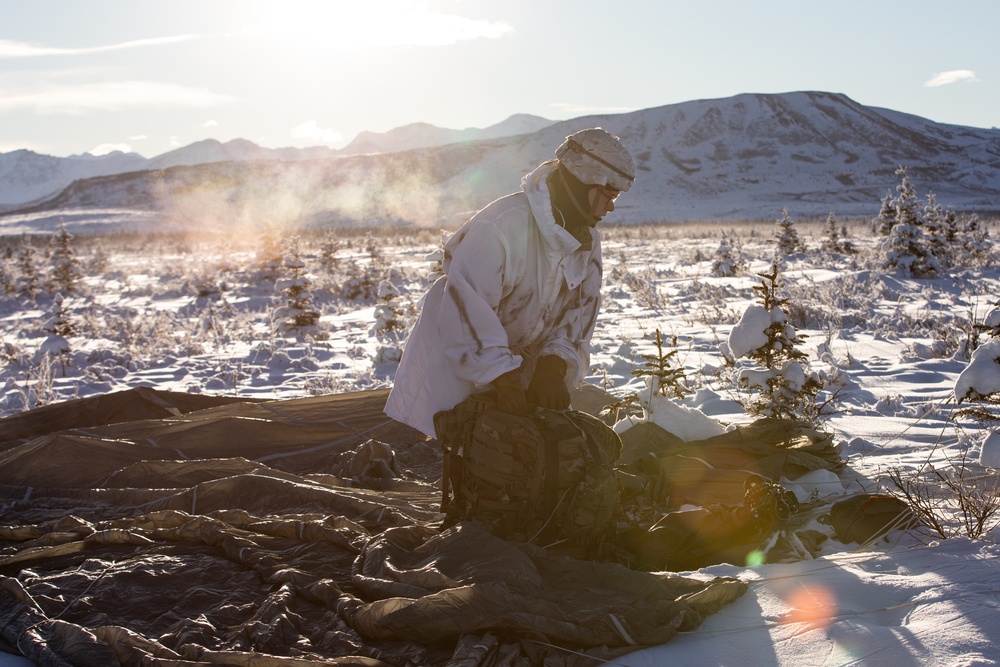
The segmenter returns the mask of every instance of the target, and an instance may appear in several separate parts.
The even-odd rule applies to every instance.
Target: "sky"
[[[1000,127],[1000,61],[995,52],[995,27],[1000,24],[1000,4],[992,0],[925,1],[848,0],[832,3],[803,0],[622,0],[612,3],[589,0],[279,0],[172,0],[168,2],[125,0],[0,0],[0,153],[24,148],[55,156],[122,150],[152,157],[203,139],[248,139],[264,147],[344,146],[363,131],[383,132],[418,121],[452,129],[486,128],[520,112],[559,121],[596,113],[620,113],[701,99],[723,98],[743,93],[777,93],[806,90],[842,93],[863,104],[909,113],[940,122],[985,128]]]

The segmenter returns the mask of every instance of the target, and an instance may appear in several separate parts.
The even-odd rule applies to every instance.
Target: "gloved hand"
[[[521,384],[521,378],[520,369],[516,369],[498,377],[491,382],[496,391],[497,408],[502,411],[515,414],[527,414],[529,410],[527,399]]]
[[[553,355],[546,355],[538,359],[534,375],[529,385],[527,395],[528,401],[532,404],[542,407],[555,410],[566,410],[570,404],[570,394],[565,382],[567,363],[560,357]]]

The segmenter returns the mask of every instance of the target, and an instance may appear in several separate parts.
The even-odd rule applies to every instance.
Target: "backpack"
[[[590,558],[597,556],[612,533],[620,498],[619,483],[614,470],[622,447],[619,436],[602,421],[585,413],[571,410],[561,411],[537,408],[530,415],[517,415],[497,410],[490,393],[474,395],[454,408],[435,415],[435,428],[444,452],[444,473],[442,477],[442,509],[447,515],[447,525],[467,518],[483,524],[494,534],[513,541],[530,542],[567,555]]]
[[[869,543],[895,529],[907,530],[919,525],[919,520],[907,504],[895,496],[884,494],[860,494],[832,504],[827,522],[833,527],[838,540],[844,543],[856,542],[861,544]]]
[[[669,570],[676,571],[692,570],[723,562],[742,564],[746,562],[748,555],[760,548],[763,542],[786,525],[788,520],[800,510],[796,495],[785,488],[753,473],[744,482],[744,497],[742,505],[734,506],[718,503],[705,506],[673,510],[662,514],[649,530],[633,530],[625,536],[625,547],[636,556],[636,568],[649,571]]]

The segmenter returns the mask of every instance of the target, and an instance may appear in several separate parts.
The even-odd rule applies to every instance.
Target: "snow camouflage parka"
[[[445,245],[444,272],[424,298],[420,316],[408,338],[385,410],[387,415],[434,437],[433,415],[451,408],[504,373],[522,368],[522,383],[526,388],[539,356],[556,355],[567,361],[566,383],[571,388],[580,383],[589,368],[589,345],[599,310],[602,273],[600,234],[596,229],[589,230],[593,239],[588,250],[553,218],[547,180],[558,164],[552,159],[522,178],[522,190],[492,202],[461,227]]]

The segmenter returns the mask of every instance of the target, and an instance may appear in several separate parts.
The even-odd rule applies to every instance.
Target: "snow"
[[[393,316],[410,324],[439,259],[439,231],[398,232],[375,241],[341,235],[333,269],[320,267],[321,235],[301,237],[301,258],[313,290],[312,306],[322,314],[316,335],[282,336],[270,325],[276,298],[274,281],[257,281],[253,239],[169,238],[151,242],[126,236],[101,238],[107,268],[87,274],[78,291],[65,296],[62,306],[77,332],[62,337],[70,348],[52,358],[43,326],[52,312],[53,296],[42,291],[36,301],[13,295],[0,302],[0,417],[37,405],[145,385],[170,390],[281,398],[383,387],[391,384],[400,345],[376,332],[373,322],[390,314],[378,300],[391,298]],[[858,491],[892,490],[887,471],[916,471],[930,463],[942,471],[963,458],[981,478],[996,480],[1000,466],[1000,437],[983,424],[958,416],[959,408],[977,404],[971,395],[1000,391],[1000,340],[983,337],[971,355],[966,348],[971,322],[997,325],[996,309],[983,321],[983,295],[1000,295],[1000,266],[995,257],[940,277],[921,279],[882,269],[866,222],[850,231],[858,256],[819,252],[821,229],[799,226],[799,236],[809,249],[786,259],[782,292],[789,300],[788,319],[806,356],[797,372],[822,371],[829,384],[818,398],[831,400],[833,411],[821,425],[840,444],[849,468],[840,475],[821,470],[783,483],[802,501],[815,497],[833,500]],[[946,539],[923,530],[899,534],[864,548],[827,539],[817,557],[786,563],[716,565],[688,574],[695,577],[734,576],[751,584],[748,594],[669,643],[616,658],[615,665],[1000,665],[1000,550],[995,529],[976,539],[961,534],[959,517],[950,517],[957,532]],[[753,349],[777,316],[755,305],[754,287],[773,256],[772,224],[743,233],[737,248],[746,272],[724,277],[711,274],[722,225],[606,229],[604,302],[593,342],[592,369],[586,380],[621,398],[634,394],[643,402],[643,415],[686,440],[696,440],[753,420],[741,406],[751,390],[740,388],[727,375],[738,371],[723,349],[737,356]],[[648,381],[631,374],[655,348],[652,331],[676,337],[677,358],[692,391],[682,399],[650,395]],[[85,268],[98,245],[76,230],[77,256]],[[0,666],[30,664],[1,654]],[[219,291],[198,295],[206,277]],[[347,299],[338,290],[348,283],[357,291]],[[724,225],[731,240],[742,234]],[[392,272],[392,288],[381,283]]]
[[[978,395],[986,395],[1000,392],[1000,339],[991,339],[983,344],[974,351],[969,365],[960,375],[956,382],[954,392],[959,399],[974,398]]]

